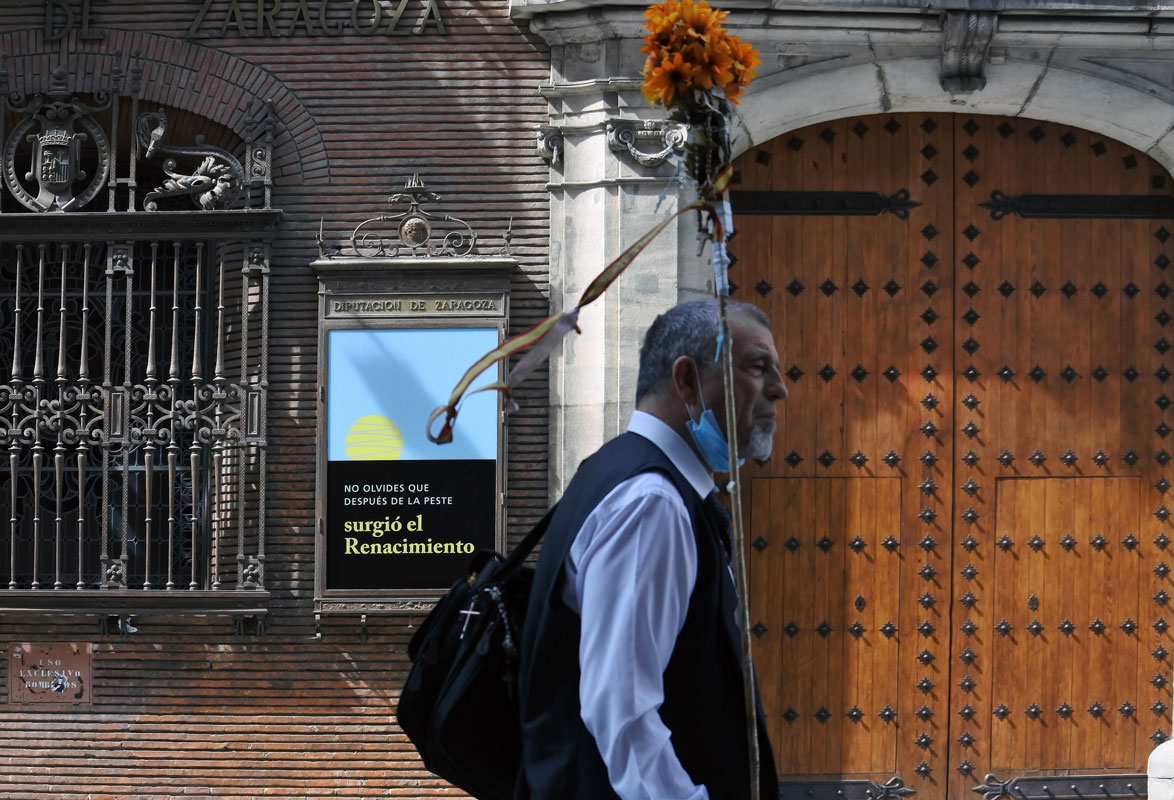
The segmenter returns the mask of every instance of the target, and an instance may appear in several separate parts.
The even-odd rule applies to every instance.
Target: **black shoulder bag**
[[[522,760],[517,688],[522,629],[534,574],[533,567],[522,564],[547,530],[554,507],[507,557],[485,549],[474,557],[467,577],[456,582],[438,602],[409,642],[408,653],[412,663],[397,709],[398,724],[417,748],[427,769],[480,800],[511,800]]]

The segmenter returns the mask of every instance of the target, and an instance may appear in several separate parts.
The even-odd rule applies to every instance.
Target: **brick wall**
[[[326,240],[344,240],[357,222],[387,210],[386,198],[417,172],[444,198],[443,211],[467,220],[491,249],[512,220],[512,251],[522,264],[512,277],[512,332],[532,325],[548,312],[546,164],[535,153],[535,126],[545,121],[545,105],[536,88],[548,78],[548,53],[508,19],[508,2],[438,0],[444,35],[431,22],[419,36],[408,32],[429,4],[424,0],[382,2],[382,27],[402,4],[405,10],[395,32],[355,33],[347,0],[327,0],[325,20],[336,33],[322,36],[317,1],[258,4],[273,20],[256,36],[256,3],[239,0],[156,0],[55,0],[52,35],[66,28],[68,4],[74,25],[58,41],[45,41],[45,2],[0,0],[0,62],[10,90],[46,89],[51,69],[64,64],[76,89],[98,88],[111,67],[138,53],[146,101],[188,109],[241,134],[246,98],[272,99],[283,129],[276,142],[274,203],[285,215],[274,249],[271,291],[267,586],[273,597],[264,635],[237,634],[226,619],[139,617],[132,635],[102,635],[92,618],[0,617],[3,642],[69,641],[94,643],[92,706],[8,705],[8,665],[0,666],[0,798],[73,798],[448,797],[460,794],[425,772],[394,722],[395,702],[407,668],[406,644],[419,618],[371,618],[365,637],[356,618],[323,618],[317,637],[313,610],[317,283],[311,268],[321,219]],[[507,422],[507,525],[515,537],[542,514],[547,500],[546,384],[540,375],[518,395],[523,408]],[[358,3],[360,27],[374,21],[374,4]],[[205,17],[194,38],[186,36],[205,5]],[[217,34],[234,5],[241,13],[228,20],[224,37]]]

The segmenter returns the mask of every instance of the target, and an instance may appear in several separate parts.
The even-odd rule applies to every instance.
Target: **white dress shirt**
[[[616,486],[586,518],[565,560],[568,578],[562,599],[581,614],[581,637],[579,649],[581,717],[600,750],[613,790],[624,800],[709,800],[706,788],[695,785],[679,762],[658,710],[664,699],[663,676],[685,618],[697,574],[697,552],[689,513],[674,484],[660,472],[640,473]],[[647,438],[663,452],[703,499],[714,489],[712,474],[685,441],[658,417],[636,410],[627,430]]]

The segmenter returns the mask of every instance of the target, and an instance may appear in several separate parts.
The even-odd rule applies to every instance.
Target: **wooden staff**
[[[741,645],[745,710],[747,725],[747,738],[750,766],[750,800],[760,800],[760,758],[758,737],[754,674],[749,626],[747,582],[746,573],[737,432],[733,376],[733,349],[727,314],[728,292],[719,294],[721,358],[725,398],[727,440],[729,449],[730,481],[727,487],[731,498],[731,528],[734,571],[737,597],[737,618]],[[717,253],[720,245],[714,242],[715,258],[720,257]]]

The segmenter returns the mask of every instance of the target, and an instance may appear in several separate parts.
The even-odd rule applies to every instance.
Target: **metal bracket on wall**
[[[645,121],[616,119],[608,121],[606,125],[606,135],[609,148],[614,152],[627,152],[640,166],[651,167],[659,166],[675,153],[683,153],[689,129],[686,124],[668,120],[649,120]],[[654,150],[645,150],[640,145],[650,145]]]
[[[252,615],[241,615],[235,617],[235,631],[237,635],[242,636],[246,635],[249,623],[251,622],[253,627],[252,633],[256,636],[261,636],[264,632],[264,617]]]
[[[973,787],[971,791],[983,794],[983,800],[999,800],[1004,797],[1016,800],[1084,800],[1088,798],[1108,799],[1143,798],[1147,796],[1147,776],[1143,774],[1113,774],[1035,777],[1022,777],[1001,781],[993,774],[986,774],[983,785]]]
[[[989,201],[980,203],[980,207],[990,210],[991,219],[999,220],[1008,215],[1018,215],[1025,218],[1069,219],[1088,218],[1121,219],[1174,219],[1174,197],[1159,195],[1076,195],[1040,194],[1008,195],[1000,190],[993,190]]]
[[[733,214],[762,215],[831,215],[873,216],[889,212],[899,219],[907,219],[911,209],[922,204],[912,199],[908,189],[902,188],[887,196],[877,192],[861,191],[800,191],[736,190],[730,193]]]
[[[913,794],[915,790],[904,785],[902,778],[895,776],[882,784],[864,780],[830,781],[808,781],[780,782],[779,800],[891,800]]]

